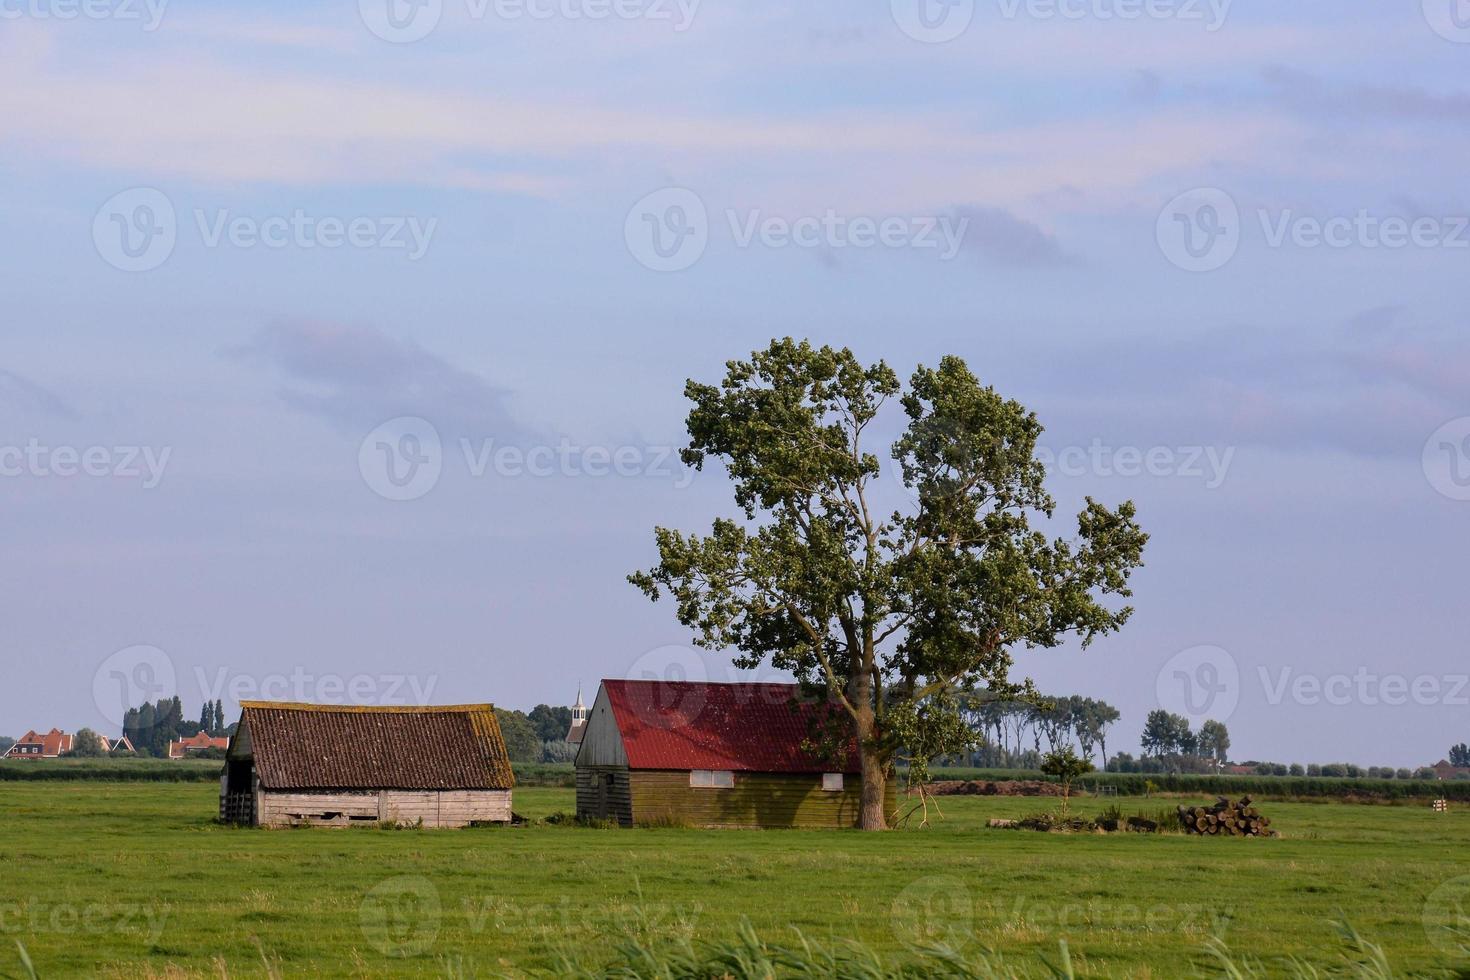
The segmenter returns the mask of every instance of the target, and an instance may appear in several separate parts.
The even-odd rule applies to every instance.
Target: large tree
[[[857,734],[863,774],[860,826],[884,828],[883,791],[900,748],[921,744],[926,751],[962,750],[956,693],[983,687],[999,693],[1015,690],[1008,677],[1014,649],[1056,646],[1072,634],[1087,643],[1122,626],[1132,609],[1108,607],[1106,596],[1129,596],[1128,580],[1147,541],[1128,502],[1113,510],[1088,499],[1073,539],[1049,538],[1030,523],[1055,511],[1035,449],[1042,427],[1031,412],[980,383],[959,357],[944,357],[937,368],[917,367],[906,389],[885,362],[865,366],[847,349],[818,348],[787,338],[728,366],[720,385],[687,382],[689,445],[681,454],[687,465],[723,462],[743,517],[716,519],[708,536],[656,528],[657,566],[628,578],[654,600],[667,591],[677,603],[677,616],[703,648],[734,649],[736,665],[751,669],[765,662],[794,674],[808,692],[836,701]],[[890,452],[915,504],[884,516],[872,492],[882,467],[867,445],[886,405],[897,399],[908,422]]]
[[[1206,720],[1201,726],[1198,735],[1198,749],[1201,756],[1213,760],[1218,768],[1223,766],[1228,760],[1230,741],[1228,730],[1223,723],[1215,720]]]

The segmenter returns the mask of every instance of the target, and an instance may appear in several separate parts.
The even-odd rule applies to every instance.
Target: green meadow
[[[543,820],[574,807],[569,788],[527,787],[515,791],[515,810],[533,820],[531,826],[457,831],[237,829],[214,824],[218,787],[208,783],[40,781],[0,783],[0,975],[28,976],[16,946],[23,943],[39,977],[486,976],[564,972],[571,961],[593,970],[607,962],[618,939],[634,935],[648,944],[729,941],[746,921],[757,936],[774,941],[859,942],[888,962],[922,968],[926,949],[939,942],[968,954],[990,950],[1018,973],[1040,975],[1065,940],[1076,976],[1157,978],[1221,974],[1205,950],[1213,938],[1271,970],[1292,957],[1326,971],[1344,963],[1333,923],[1344,920],[1380,948],[1397,975],[1470,976],[1470,959],[1446,925],[1470,909],[1470,809],[1461,804],[1441,815],[1424,804],[1260,803],[1283,838],[1271,840],[1150,835],[1057,835],[987,828],[989,818],[1024,816],[1055,800],[954,796],[930,808],[929,824],[884,833],[591,828]],[[1127,813],[1148,813],[1207,798],[1077,799],[1073,808],[1087,815],[1115,802]]]

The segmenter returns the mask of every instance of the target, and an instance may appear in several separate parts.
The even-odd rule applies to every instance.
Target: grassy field
[[[23,975],[14,941],[24,943],[40,976],[265,976],[372,976],[485,976],[550,970],[562,951],[593,967],[610,956],[610,937],[640,929],[660,943],[683,935],[706,941],[733,936],[746,919],[763,938],[861,941],[892,959],[917,961],[916,944],[926,939],[1000,951],[1011,966],[1038,970],[1066,939],[1079,976],[1172,977],[1210,971],[1202,949],[1212,936],[1270,961],[1290,953],[1325,967],[1338,959],[1332,920],[1345,918],[1383,949],[1401,975],[1453,976],[1470,962],[1427,926],[1457,908],[1470,909],[1470,808],[1437,815],[1426,806],[1275,803],[1268,807],[1280,841],[1131,835],[1048,835],[985,828],[987,818],[1021,816],[1051,801],[1004,798],[950,798],[928,828],[888,832],[608,830],[559,825],[443,831],[233,829],[213,824],[218,791],[207,783],[7,782],[0,793],[0,974]],[[517,789],[516,810],[535,818],[572,808],[572,791],[560,787]],[[1171,807],[1182,799],[1119,799],[1127,813]],[[1084,814],[1104,804],[1090,798],[1076,804]]]

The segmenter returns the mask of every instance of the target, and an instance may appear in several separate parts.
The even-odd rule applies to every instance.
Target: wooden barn
[[[305,825],[345,826],[389,822],[437,828],[511,820],[512,769],[493,708],[487,704],[422,707],[363,707],[271,702],[242,702],[241,721],[229,744],[221,786],[220,818],[226,822],[273,827]]]
[[[604,680],[592,705],[576,760],[577,813],[581,818],[615,820],[622,825],[661,823],[707,827],[769,827],[842,828],[856,826],[860,810],[861,776],[855,742],[837,759],[818,758],[805,749],[818,714],[837,710],[829,705],[800,700],[796,685]],[[888,783],[886,810],[896,809],[892,780]]]

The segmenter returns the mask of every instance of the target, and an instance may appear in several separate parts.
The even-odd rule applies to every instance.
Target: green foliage
[[[6,736],[0,736],[0,754],[2,754],[15,744],[16,739]]]
[[[1064,814],[1068,808],[1071,787],[1074,780],[1094,769],[1091,762],[1077,756],[1069,744],[1044,755],[1041,767],[1043,773],[1058,780],[1062,787],[1062,807]]]
[[[564,740],[570,728],[572,715],[571,708],[564,706],[551,706],[544,704],[538,704],[529,712],[528,717],[535,728],[540,739],[544,742]]]
[[[1448,760],[1451,764],[1457,767],[1470,767],[1470,744],[1462,743],[1450,747]]]
[[[495,712],[507,750],[510,759],[514,762],[536,763],[541,761],[541,741],[535,728],[525,713],[517,710],[504,709],[497,707]]]
[[[1231,745],[1227,727],[1221,722],[1207,719],[1201,726],[1197,738],[1199,754],[1222,765],[1229,760],[1228,752]]]
[[[793,673],[810,694],[834,698],[851,718],[867,765],[887,772],[908,737],[925,753],[953,754],[969,744],[961,730],[938,716],[956,710],[952,695],[982,686],[999,694],[1011,689],[1008,673],[1015,648],[1053,647],[1075,634],[1084,645],[1123,626],[1132,610],[1104,605],[1107,596],[1128,597],[1128,577],[1139,564],[1146,539],[1128,502],[1113,511],[1089,499],[1077,519],[1076,538],[1050,540],[1030,525],[1055,513],[1035,451],[1042,425],[1022,405],[982,386],[960,358],[944,357],[937,368],[917,367],[906,388],[887,364],[862,365],[849,349],[818,348],[786,338],[742,361],[731,361],[720,385],[687,382],[689,443],[681,458],[696,469],[718,460],[732,479],[739,517],[717,519],[707,537],[657,527],[658,565],[628,578],[652,599],[671,595],[678,618],[702,648],[736,650],[736,664],[749,669],[766,663]],[[890,452],[918,506],[888,515],[878,512],[871,490],[881,463],[863,442],[893,399],[900,401],[908,425]],[[882,826],[881,814],[864,805],[863,826]]]
[[[71,750],[66,754],[70,757],[79,758],[98,758],[106,755],[101,743],[101,737],[94,729],[83,727],[74,734]]]
[[[542,742],[540,761],[547,763],[573,763],[579,746],[560,738]]]
[[[1470,783],[1417,778],[1408,780],[1394,779],[1342,778],[1173,773],[1145,774],[1094,771],[1079,779],[1080,788],[1094,793],[1101,786],[1113,786],[1120,795],[1145,795],[1145,784],[1153,783],[1156,791],[1205,795],[1249,795],[1307,799],[1328,799],[1350,797],[1391,800],[1444,798],[1470,801]],[[1044,775],[1040,770],[990,769],[944,767],[931,770],[932,778],[942,780],[977,780],[990,781],[1039,779]]]

